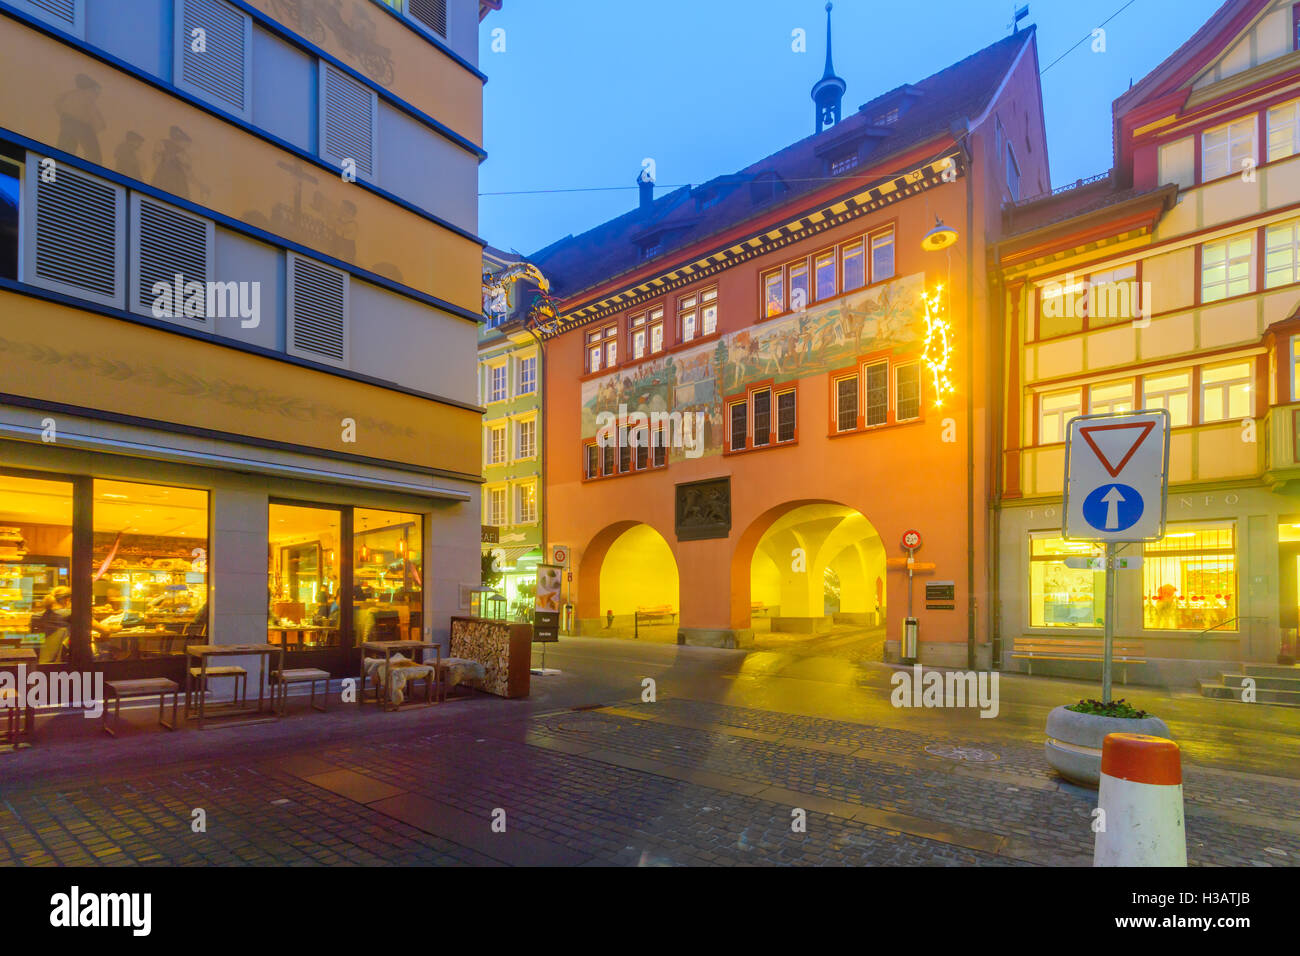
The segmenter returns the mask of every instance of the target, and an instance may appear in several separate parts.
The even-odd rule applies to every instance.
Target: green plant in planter
[[[1135,708],[1123,699],[1114,700],[1108,703],[1093,699],[1086,699],[1065,708],[1074,712],[1108,717],[1130,719],[1143,719],[1153,716],[1146,712]]]

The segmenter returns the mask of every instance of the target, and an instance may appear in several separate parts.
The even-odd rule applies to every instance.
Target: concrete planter
[[[1099,786],[1102,745],[1107,734],[1118,732],[1135,733],[1170,738],[1169,728],[1161,719],[1154,717],[1136,719],[1109,717],[1075,712],[1062,705],[1052,710],[1047,717],[1045,750],[1047,761],[1058,773],[1074,783],[1093,788]]]

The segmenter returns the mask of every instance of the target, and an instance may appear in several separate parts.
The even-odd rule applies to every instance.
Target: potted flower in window
[[[1099,785],[1102,745],[1106,735],[1117,732],[1134,733],[1169,738],[1171,733],[1164,721],[1132,706],[1123,699],[1106,702],[1086,698],[1074,704],[1055,707],[1047,717],[1045,750],[1048,763],[1062,776],[1075,783],[1093,788]]]

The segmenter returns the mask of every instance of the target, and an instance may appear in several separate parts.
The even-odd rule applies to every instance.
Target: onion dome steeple
[[[841,117],[841,103],[846,87],[846,82],[835,74],[832,59],[831,15],[832,3],[827,1],[827,43],[824,76],[812,87],[811,96],[815,104],[815,134],[838,123]]]

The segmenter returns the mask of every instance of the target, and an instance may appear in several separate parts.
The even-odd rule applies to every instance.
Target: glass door
[[[352,644],[351,560],[346,542],[351,538],[351,509],[274,502],[270,504],[268,552],[268,642],[284,648],[288,667],[312,666],[327,669],[337,677],[351,674],[346,665]]]

